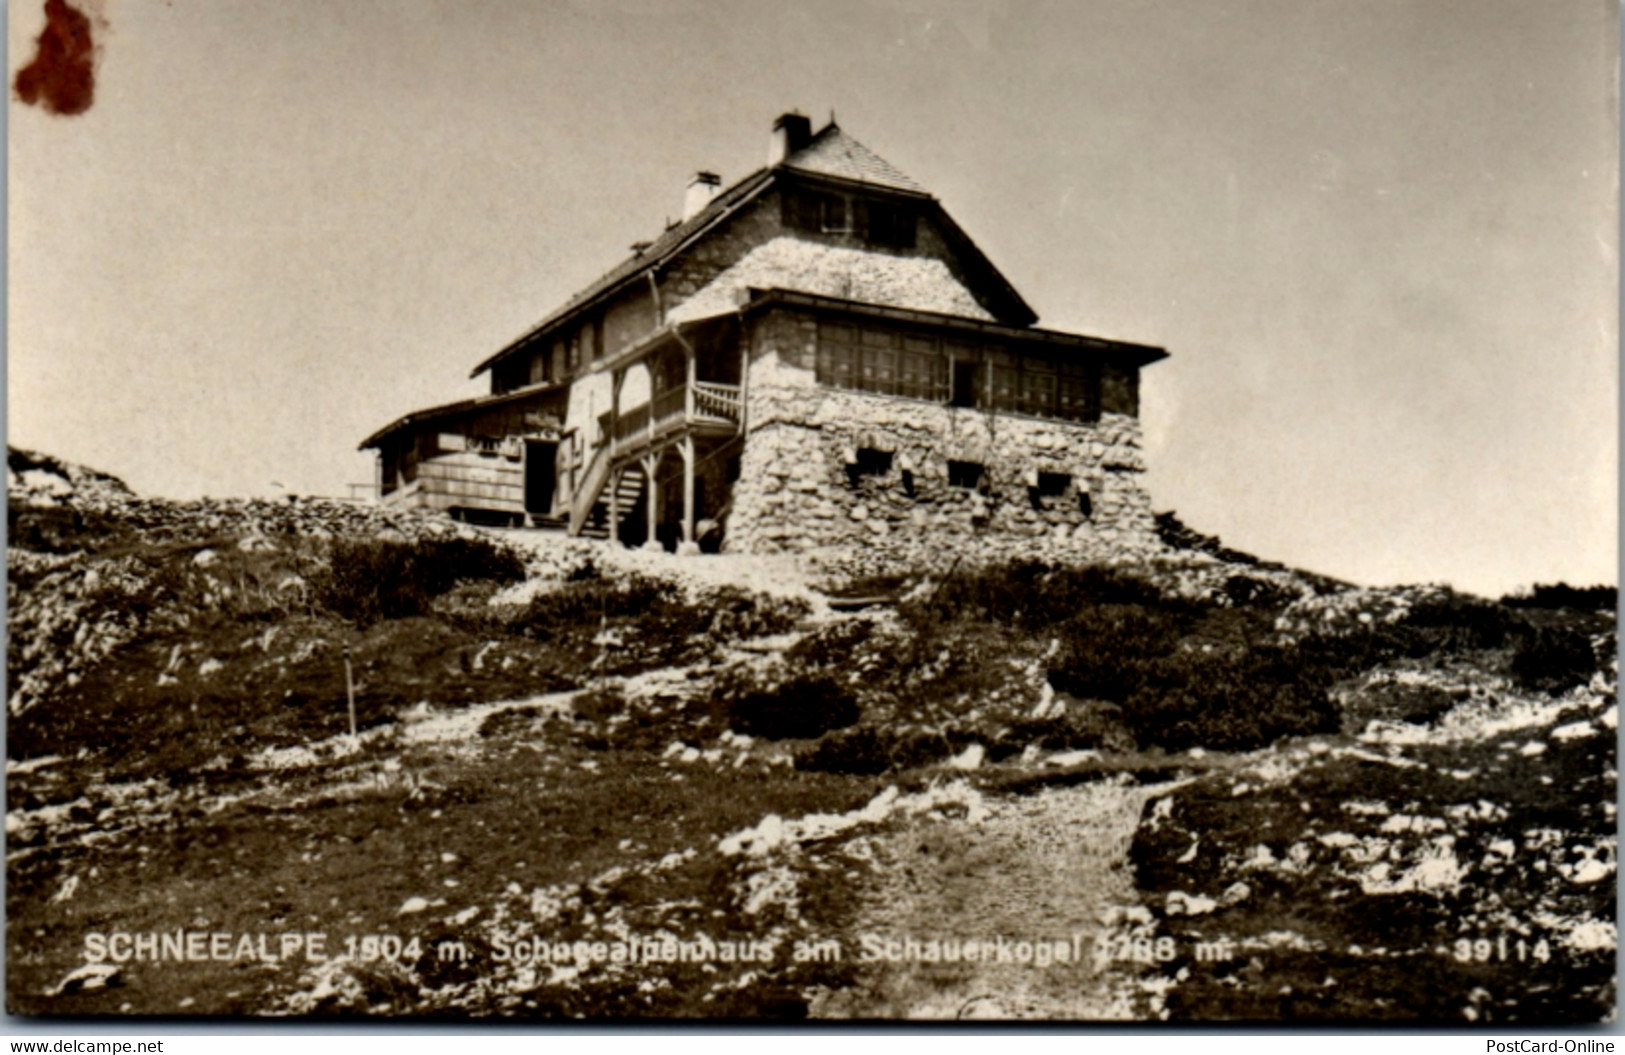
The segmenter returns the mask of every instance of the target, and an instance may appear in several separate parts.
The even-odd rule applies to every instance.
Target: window
[[[1058,497],[1064,495],[1071,482],[1070,474],[1047,472],[1038,472],[1035,490],[1040,497]]]
[[[1100,364],[1042,357],[1005,347],[961,343],[913,330],[847,322],[820,321],[818,333],[817,377],[820,383],[841,388],[926,400],[952,405],[1076,422],[1097,422],[1101,408],[1101,369]]]
[[[548,369],[548,354],[544,351],[533,355],[530,361],[529,384],[538,384],[550,380]]]
[[[950,460],[947,464],[948,470],[948,482],[950,487],[961,489],[976,490],[981,486],[986,466],[974,462]]]
[[[1021,394],[1018,405],[1020,412],[1037,416],[1054,416],[1056,398],[1056,377],[1047,364],[1029,360],[1021,364]]]
[[[992,380],[991,409],[1003,411],[1021,411],[1021,373],[1018,360],[1008,353],[998,352],[992,354]]]
[[[820,322],[817,369],[817,377],[820,383],[840,388],[854,389],[859,387],[859,365],[861,358],[857,344],[857,332],[854,326]]]
[[[897,249],[913,249],[917,243],[917,216],[913,208],[905,203],[859,199],[851,200],[840,194],[803,189],[784,191],[781,200],[781,219],[784,226],[796,230],[821,233],[855,233],[871,245]]]
[[[822,321],[819,328],[818,381],[831,386],[942,402],[947,398],[947,361],[936,338],[914,336],[892,329]]]
[[[983,370],[982,364],[977,361],[955,357],[953,364],[952,405],[956,407],[971,408],[978,406],[981,399]]]
[[[935,339],[909,336],[904,336],[900,364],[899,394],[915,398],[939,401],[945,396],[947,360]]]
[[[865,477],[884,477],[892,470],[893,456],[891,452],[870,448],[860,448],[853,452],[849,452],[848,461],[845,467],[850,485],[856,488]]]
[[[891,471],[893,460],[893,453],[872,448],[859,448],[856,453],[855,469],[858,476],[884,476]]]
[[[829,233],[848,233],[852,229],[848,219],[847,202],[845,198],[833,195],[818,195],[821,231]]]
[[[862,350],[860,387],[866,390],[888,394],[896,394],[898,390],[899,373],[898,336],[895,332],[865,327],[861,330],[860,342]]]
[[[878,201],[862,202],[865,222],[862,234],[869,243],[879,246],[904,249],[914,248],[916,244],[916,216],[908,206]]]
[[[1080,488],[1079,493],[1079,504],[1080,512],[1085,519],[1092,519],[1093,511],[1092,496],[1089,490],[1085,488]]]
[[[992,392],[987,404],[991,409],[1064,420],[1088,422],[1098,420],[1100,404],[1100,374],[1098,366],[1093,364],[1051,360],[1008,352],[990,353],[992,364]]]
[[[817,230],[821,225],[821,212],[815,196],[809,193],[786,190],[781,197],[782,211],[782,222],[785,227],[798,230]]]
[[[782,222],[787,227],[798,230],[814,232],[845,233],[851,230],[846,199],[840,195],[803,190],[785,192],[782,201]]]
[[[1098,365],[1076,362],[1061,362],[1059,366],[1059,373],[1055,416],[1067,420],[1090,422],[1098,420],[1100,415],[1101,374]]]

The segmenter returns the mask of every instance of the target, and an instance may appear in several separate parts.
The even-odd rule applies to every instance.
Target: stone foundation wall
[[[1083,424],[951,407],[927,401],[836,389],[818,384],[815,374],[817,320],[804,313],[774,311],[754,323],[746,394],[747,437],[727,527],[726,550],[771,554],[838,548],[881,570],[902,563],[931,566],[962,557],[973,561],[1024,556],[1066,562],[1141,560],[1160,552],[1149,495],[1140,483],[1144,468],[1137,417],[1106,411],[1097,423]],[[949,478],[949,461],[973,462],[984,467],[979,487],[956,486]],[[1070,483],[1060,494],[1042,495],[1034,486],[1040,473],[1066,474]],[[859,452],[866,449],[891,455],[885,472],[861,472]]]
[[[749,430],[727,530],[729,552],[775,553],[839,547],[873,555],[877,566],[898,562],[933,565],[961,556],[975,560],[1028,556],[1069,562],[1131,560],[1159,553],[1149,495],[1143,487],[1139,422],[1128,415],[1106,414],[1097,425],[1081,425],[949,407],[927,402],[805,385],[799,369],[772,361],[753,365],[748,400]],[[980,487],[953,486],[949,478],[949,460],[985,466]],[[885,472],[861,473],[856,463],[863,448],[889,453],[891,465]],[[1067,474],[1071,482],[1060,494],[1039,495],[1037,473]]]

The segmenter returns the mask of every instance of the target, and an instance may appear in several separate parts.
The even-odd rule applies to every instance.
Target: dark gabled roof
[[[831,176],[926,195],[926,189],[838,128],[832,121],[802,148],[783,161],[783,167],[816,174]]]
[[[692,239],[756,196],[771,183],[771,169],[761,169],[718,194],[702,211],[691,219],[669,227],[647,247],[608,271],[516,339],[475,367],[470,376],[476,376],[528,342],[598,300],[605,294],[669,258]]]
[[[542,383],[528,386],[498,395],[483,395],[421,409],[407,413],[371,434],[359,445],[358,451],[377,446],[392,433],[411,426],[458,416],[467,412],[482,410],[534,396],[562,390],[567,386],[557,383]]]
[[[1103,353],[1122,363],[1143,366],[1169,357],[1169,352],[1159,347],[1032,327],[1015,326],[937,312],[894,307],[780,288],[754,289],[749,290],[750,298],[740,309],[747,313],[782,304],[790,306],[907,323],[963,333],[975,333],[1021,343],[1080,349]]]
[[[1013,315],[1035,321],[1038,317],[991,262],[923,187],[847,134],[831,121],[800,149],[775,166],[757,170],[716,195],[700,213],[663,231],[654,241],[595,280],[560,307],[472,369],[473,378],[531,342],[666,261],[770,186],[781,171],[885,189],[929,202],[951,245],[1007,299]]]

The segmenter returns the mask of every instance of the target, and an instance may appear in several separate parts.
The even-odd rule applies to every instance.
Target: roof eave
[[[567,384],[560,382],[546,382],[527,386],[497,395],[478,396],[408,412],[367,437],[356,449],[363,450],[378,446],[387,437],[406,428],[491,407],[566,388]]]
[[[782,162],[769,171],[781,176],[788,176],[797,181],[839,189],[870,192],[885,196],[924,202],[937,202],[936,198],[928,192],[881,182],[848,177],[801,168]]]
[[[1000,294],[1014,310],[1013,317],[1018,320],[1017,325],[1031,326],[1038,321],[1039,315],[1025,300],[992,261],[966,232],[961,228],[944,207],[933,199],[937,207],[935,215],[943,225],[944,232],[950,242],[958,242],[962,253],[967,249],[972,259],[979,261],[985,268],[987,278],[997,285]]]
[[[588,310],[642,279],[650,271],[664,264],[767,189],[780,168],[758,170],[717,195],[718,201],[736,196],[688,234],[657,254],[650,254],[649,260],[622,278],[574,304],[560,309],[483,361],[470,372],[470,378],[476,377],[534,340],[566,325]]]
[[[1024,327],[938,312],[876,304],[774,287],[765,289],[750,288],[748,301],[739,309],[744,313],[753,313],[777,304],[781,304],[910,322],[946,329],[984,333],[1015,341],[1047,344],[1097,351],[1123,363],[1141,367],[1170,357],[1164,348],[1099,337],[1031,327]]]

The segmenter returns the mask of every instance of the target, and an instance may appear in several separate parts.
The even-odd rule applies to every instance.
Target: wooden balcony
[[[738,430],[741,418],[741,392],[739,386],[697,382],[690,386],[676,388],[657,394],[652,401],[621,412],[611,428],[610,415],[599,416],[606,434],[613,432],[610,458],[618,460],[652,449],[686,430],[697,435],[730,435]]]
[[[606,490],[612,488],[619,474],[641,467],[646,479],[652,480],[654,468],[666,450],[675,447],[685,462],[684,537],[693,536],[693,467],[697,437],[730,437],[739,433],[742,422],[742,394],[739,386],[699,381],[658,393],[651,401],[612,415],[608,413],[598,416],[604,442],[597,446],[584,468],[581,484],[572,499],[568,531],[578,536],[596,507],[606,501]],[[655,519],[655,489],[651,485],[644,494],[649,503],[648,519],[652,530]],[[620,512],[612,502],[607,516],[611,536]]]

